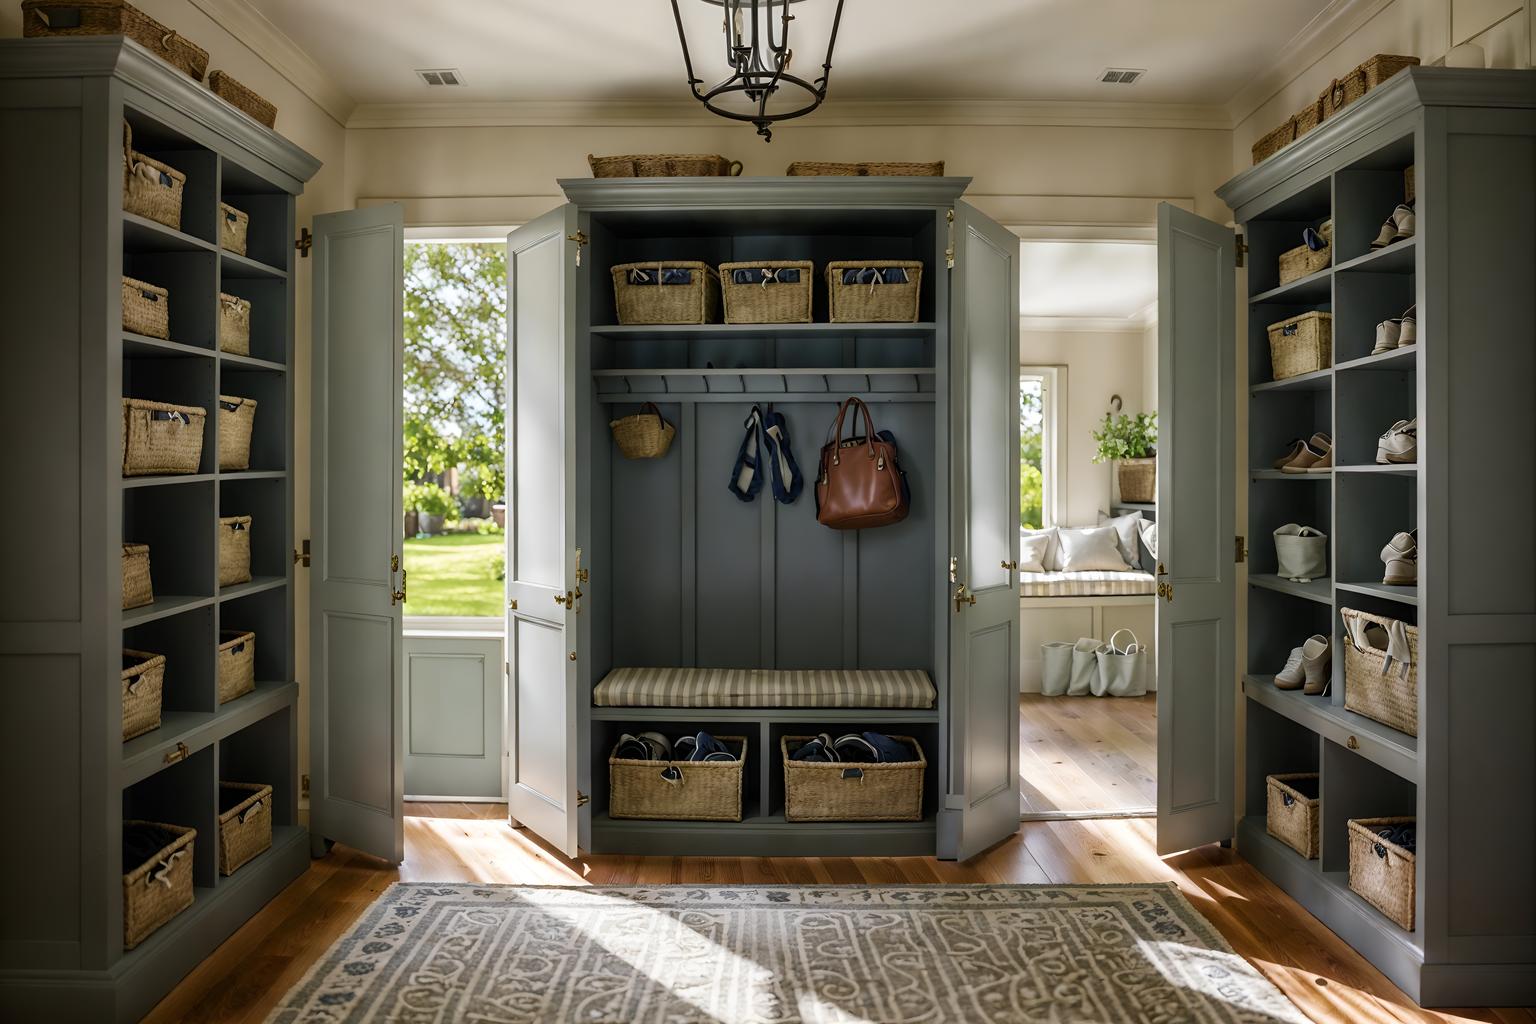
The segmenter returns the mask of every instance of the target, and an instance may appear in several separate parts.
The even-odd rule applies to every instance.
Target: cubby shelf
[[[155,338],[125,331],[123,335],[123,353],[126,358],[213,358],[215,354],[214,350],[163,339]]]
[[[1252,471],[1250,475],[1252,480],[1277,480],[1307,482],[1327,482],[1332,480],[1332,472],[1306,473],[1286,473],[1279,470],[1269,469]]]
[[[280,362],[244,355],[220,352],[219,357],[221,362],[236,368],[247,368],[265,370],[282,373],[287,371],[286,365]]]
[[[216,741],[221,740],[273,713],[296,702],[298,689],[296,682],[258,681],[253,692],[219,706],[215,712],[168,711],[163,713],[160,727],[122,744],[122,760],[119,772],[120,786],[129,787],[178,761],[167,762],[166,757],[179,749],[177,744],[185,744],[190,752],[195,752]]]
[[[198,473],[196,474],[175,474],[123,477],[121,485],[125,488],[136,488],[170,486],[211,482],[216,476],[211,473]]]
[[[221,275],[226,279],[263,279],[282,280],[288,277],[287,271],[227,250],[220,250]]]
[[[589,331],[593,336],[638,341],[664,341],[714,337],[763,338],[794,336],[822,336],[839,339],[932,333],[938,328],[934,322],[876,323],[865,324],[843,323],[738,324],[658,325],[612,325],[592,326]]]
[[[122,611],[122,625],[125,629],[213,604],[215,599],[211,596],[177,596],[157,595],[154,601],[150,604]]]
[[[1307,583],[1296,582],[1275,574],[1249,574],[1249,585],[1271,590],[1323,604],[1332,604],[1331,580],[1327,578],[1317,579]]]
[[[1359,272],[1411,274],[1415,271],[1416,238],[1411,237],[1397,243],[1352,259],[1335,267],[1337,273]]]
[[[287,472],[283,470],[220,470],[218,474],[219,479],[226,481],[253,480],[271,480],[282,479],[287,476]]]
[[[278,576],[254,576],[250,581],[243,583],[226,586],[219,588],[218,600],[222,603],[270,590],[286,585],[287,581],[286,577]]]
[[[1363,371],[1402,372],[1415,370],[1417,345],[1411,345],[1394,349],[1375,355],[1369,355],[1335,364],[1334,371]]]
[[[202,239],[138,215],[124,212],[122,216],[123,243],[125,251],[133,253],[199,252],[213,252],[216,248],[213,244]]]
[[[1403,464],[1381,465],[1372,464],[1370,465],[1356,465],[1338,466],[1334,471],[1339,473],[1395,476],[1417,476],[1417,468],[1416,464]]]
[[[1300,392],[1305,391],[1326,391],[1332,386],[1333,370],[1329,368],[1302,374],[1277,381],[1267,381],[1255,384],[1250,387],[1250,392],[1254,394],[1282,391]]]
[[[1416,738],[1333,703],[1331,696],[1305,696],[1301,690],[1283,690],[1274,686],[1274,675],[1249,675],[1244,677],[1243,690],[1246,696],[1314,732],[1341,745],[1406,780],[1413,782],[1417,777],[1418,744]]]
[[[842,397],[851,392],[872,396],[884,394],[900,395],[910,401],[913,394],[933,393],[937,371],[931,367],[795,367],[773,368],[753,367],[729,369],[710,368],[614,369],[592,371],[602,400],[625,401],[641,395],[654,400],[661,396],[672,398],[719,394],[732,396],[737,400],[750,395]]]
[[[1415,606],[1418,604],[1418,589],[1416,585],[1389,585],[1379,582],[1365,581],[1341,582],[1337,583],[1338,590],[1362,594],[1382,599]]]
[[[781,813],[751,816],[738,823],[613,819],[600,810],[591,816],[594,853],[617,849],[630,854],[665,853],[672,855],[718,856],[760,855],[764,849],[783,851],[782,855],[867,856],[871,849],[878,849],[881,856],[930,856],[935,842],[936,820],[932,814],[917,822],[787,822]]]
[[[1250,297],[1250,305],[1274,304],[1281,303],[1301,305],[1330,302],[1332,295],[1332,285],[1333,267],[1327,267],[1314,273]]]

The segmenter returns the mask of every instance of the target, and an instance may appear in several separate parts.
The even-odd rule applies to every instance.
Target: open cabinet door
[[[1157,849],[1161,855],[1231,838],[1234,829],[1235,513],[1235,235],[1232,229],[1163,203],[1158,210],[1159,311],[1157,516],[1158,520],[1157,703],[1158,773]]]
[[[951,276],[950,385],[950,571],[943,598],[949,624],[948,737],[948,783],[938,829],[939,857],[965,860],[1018,831],[1020,816],[1018,697],[1019,663],[1017,560],[1019,540],[1019,241],[1015,235],[962,202],[955,206],[955,266]]]
[[[311,832],[319,838],[342,843],[396,864],[403,859],[403,699],[401,662],[402,610],[406,581],[402,566],[402,371],[403,207],[394,204],[317,216],[314,221],[312,331],[312,513],[310,738]]]
[[[509,818],[514,825],[524,825],[570,857],[576,855],[578,843],[578,717],[576,624],[579,620],[575,512],[575,262],[579,254],[575,207],[568,205],[541,216],[508,236],[508,394],[507,641],[510,687],[507,709]]]

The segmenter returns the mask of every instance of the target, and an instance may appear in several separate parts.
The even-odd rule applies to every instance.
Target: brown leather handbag
[[[840,408],[832,431],[833,439],[822,448],[815,492],[818,522],[833,529],[863,529],[894,524],[906,518],[910,508],[910,494],[905,476],[897,462],[897,444],[889,431],[876,432],[868,409],[859,398],[849,397]],[[845,416],[854,406],[863,414],[865,434],[842,438]],[[852,427],[857,431],[857,412]]]

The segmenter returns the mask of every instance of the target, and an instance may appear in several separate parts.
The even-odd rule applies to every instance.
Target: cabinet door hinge
[[[946,214],[948,227],[947,244],[945,255],[947,268],[952,270],[956,264],[956,251],[954,230],[955,214],[954,209],[949,209]]]
[[[577,806],[580,807],[588,805],[590,801],[590,796],[585,793],[578,792],[577,797]]]
[[[308,774],[301,775],[301,797],[309,798],[311,789],[311,780]]]
[[[309,258],[313,243],[313,237],[309,228],[306,227],[301,229],[300,236],[295,242],[295,248],[302,258]]]
[[[1245,537],[1239,535],[1235,537],[1235,547],[1234,554],[1236,563],[1245,563],[1247,552]]]
[[[567,239],[576,243],[576,251],[574,264],[576,268],[582,267],[582,252],[583,248],[589,241],[588,237],[582,231],[578,230],[573,234],[567,235]]]
[[[1249,251],[1249,248],[1244,235],[1240,232],[1236,234],[1235,255],[1235,266],[1242,269],[1246,264],[1246,257]]]
[[[294,563],[306,568],[311,567],[311,543],[310,539],[304,539],[301,544],[301,548],[293,550],[293,559]]]
[[[510,666],[509,662],[504,662],[504,675],[510,678]]]

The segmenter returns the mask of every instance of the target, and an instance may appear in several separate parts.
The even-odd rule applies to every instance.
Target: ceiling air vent
[[[417,69],[415,73],[427,86],[460,86],[464,85],[461,73],[456,69]]]
[[[1135,83],[1147,72],[1143,69],[1109,68],[1104,70],[1099,79],[1101,83],[1130,85]]]

